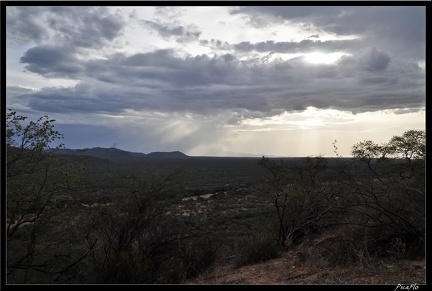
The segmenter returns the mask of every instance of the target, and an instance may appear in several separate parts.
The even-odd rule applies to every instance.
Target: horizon
[[[190,155],[181,151],[177,150],[161,151],[143,152],[139,151],[131,151],[124,149],[116,147],[108,147],[94,146],[96,147],[92,147],[88,148],[89,147],[81,148],[74,148],[62,147],[57,149],[64,150],[69,150],[78,151],[92,149],[101,149],[103,150],[114,149],[127,152],[130,153],[135,153],[142,154],[146,155],[154,153],[175,153],[177,152],[187,156],[188,157],[194,157],[225,158],[260,158],[265,155],[260,156],[258,155],[250,155],[244,154],[244,156],[218,156],[196,155]],[[285,157],[269,156],[267,157],[286,158],[299,158],[297,157]],[[54,150],[58,148],[51,148],[51,147],[46,150]]]
[[[98,149],[105,150],[114,149],[128,153],[148,155],[158,153],[165,153],[169,154],[174,153],[179,153],[191,158],[250,158],[259,159],[264,157],[272,159],[276,158],[279,159],[296,159],[300,158],[317,157],[320,155],[298,156],[285,156],[263,155],[253,155],[231,156],[221,156],[199,155],[189,155],[181,151],[174,150],[170,151],[155,151],[144,153],[146,152],[140,152],[130,151],[123,149],[115,147],[115,148],[110,147],[106,148],[97,146],[98,147],[84,148],[68,148],[66,147],[58,148],[60,150],[65,150],[80,151],[85,150]],[[349,159],[354,158],[352,155],[348,156],[335,155],[333,156],[323,156],[319,156],[326,159]],[[52,150],[56,150],[57,148],[49,148],[45,150],[47,151]]]
[[[408,130],[426,130],[426,7],[417,2],[404,6],[293,6],[181,6],[125,6],[16,6],[10,2],[0,6],[5,9],[6,79],[6,107],[31,120],[47,115],[55,120],[54,127],[65,137],[52,146],[64,143],[66,148],[73,149],[116,146],[126,151],[143,153],[179,151],[189,156],[226,157],[300,157],[315,156],[334,157],[334,140],[342,157],[349,157],[353,144],[366,140],[381,144]]]

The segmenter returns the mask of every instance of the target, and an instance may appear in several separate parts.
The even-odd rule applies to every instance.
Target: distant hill
[[[174,151],[172,152],[153,152],[146,155],[147,158],[185,158],[190,157],[179,151]]]
[[[49,149],[45,152],[49,152],[55,155],[61,155],[84,156],[88,156],[105,159],[116,160],[132,159],[141,158],[164,158],[162,159],[171,158],[186,158],[190,157],[179,151],[167,152],[152,152],[148,154],[141,153],[137,152],[130,152],[115,148],[108,148],[94,147],[96,148],[74,149]]]

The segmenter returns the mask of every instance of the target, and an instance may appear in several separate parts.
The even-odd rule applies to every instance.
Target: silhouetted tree
[[[82,252],[74,252],[71,248],[63,247],[68,234],[67,223],[63,223],[62,208],[70,198],[68,192],[71,188],[74,180],[78,177],[82,164],[75,164],[63,161],[52,156],[52,151],[48,151],[50,143],[62,138],[64,136],[54,129],[54,119],[49,119],[46,115],[27,124],[23,124],[27,117],[19,115],[15,111],[9,110],[6,116],[6,136],[7,140],[6,159],[7,223],[6,227],[7,241],[7,275],[8,283],[36,283],[57,281],[90,252],[93,246]],[[53,150],[63,147],[62,143]]]

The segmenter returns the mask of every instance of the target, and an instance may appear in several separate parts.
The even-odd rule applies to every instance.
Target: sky
[[[62,142],[68,148],[115,147],[132,152],[179,151],[191,156],[281,156],[285,157],[318,156],[335,157],[333,144],[336,140],[339,155],[348,157],[353,145],[366,139],[382,144],[410,129],[425,130],[426,104],[425,54],[426,48],[426,7],[416,4],[411,6],[290,6],[117,6],[6,6],[6,107],[33,121],[44,114],[55,120],[55,129],[64,135]]]

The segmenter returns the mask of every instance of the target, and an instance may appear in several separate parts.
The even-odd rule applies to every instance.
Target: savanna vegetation
[[[304,246],[298,256],[304,261],[327,268],[355,264],[367,268],[384,259],[423,259],[425,255],[425,131],[410,130],[382,145],[366,140],[353,145],[351,158],[340,157],[335,140],[335,159],[318,156],[299,158],[217,158],[157,159],[111,160],[108,148],[105,158],[59,155],[47,150],[51,143],[64,137],[54,129],[54,121],[46,116],[26,123],[26,117],[9,110],[6,117],[6,246],[7,284],[181,284],[225,264],[232,264],[236,268],[277,258],[296,246]]]

